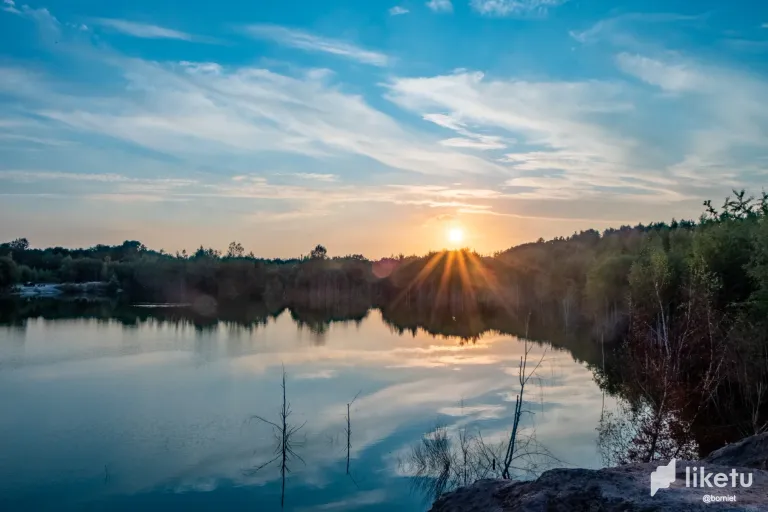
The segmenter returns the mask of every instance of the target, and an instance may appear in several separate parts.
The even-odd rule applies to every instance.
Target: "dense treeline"
[[[313,304],[343,300],[343,292],[317,298],[317,290],[348,291],[355,289],[366,292],[371,278],[370,264],[360,255],[329,259],[324,248],[319,245],[309,256],[288,260],[269,260],[244,255],[242,245],[233,242],[224,256],[214,249],[201,247],[189,256],[184,252],[173,255],[148,249],[138,241],[127,241],[118,246],[99,245],[89,249],[67,249],[63,248],[31,249],[26,238],[0,245],[0,290],[16,283],[110,282],[112,291],[119,291],[129,301],[190,303],[202,298],[222,302],[267,300],[281,302],[293,295],[301,294]]]
[[[76,250],[60,248],[32,249],[24,238],[0,245],[0,289],[21,282],[108,282],[107,290],[128,301],[192,303],[197,314],[214,314],[218,305],[260,302],[268,312],[290,307],[295,319],[314,329],[323,329],[325,318],[361,318],[370,307],[379,307],[386,321],[400,332],[421,327],[431,332],[455,334],[470,339],[489,329],[520,334],[531,325],[555,325],[565,333],[589,329],[596,339],[619,341],[617,351],[609,355],[621,363],[597,369],[602,385],[628,398],[632,405],[624,421],[640,428],[620,453],[628,460],[643,460],[680,455],[694,445],[710,449],[715,441],[768,430],[768,193],[756,199],[740,191],[717,209],[708,200],[700,220],[620,227],[603,231],[587,230],[571,236],[521,245],[488,257],[467,250],[435,252],[421,257],[401,255],[372,262],[359,255],[331,258],[320,244],[308,255],[289,260],[267,260],[244,254],[243,246],[233,241],[225,254],[201,247],[193,253],[168,254],[151,250],[136,241]],[[616,440],[618,431],[607,421],[605,438]]]
[[[373,262],[360,255],[330,258],[320,244],[309,255],[287,260],[267,260],[244,254],[243,246],[233,241],[226,253],[201,247],[191,254],[155,251],[134,240],[115,246],[99,245],[89,249],[31,248],[26,238],[0,244],[0,290],[16,283],[109,282],[130,301],[193,303],[201,297],[219,302],[262,301],[281,304],[297,302],[319,310],[342,301],[357,305],[397,306],[462,313],[500,311],[517,315],[555,315],[566,324],[587,322],[604,335],[628,325],[631,300],[646,300],[653,270],[661,265],[667,274],[664,292],[678,296],[658,297],[678,304],[686,276],[694,262],[719,283],[712,301],[718,310],[738,308],[755,319],[768,313],[768,260],[765,221],[768,200],[765,195],[757,201],[740,192],[719,211],[706,202],[707,210],[698,222],[686,221],[621,227],[600,232],[589,230],[553,240],[524,244],[488,257],[467,250],[433,253],[420,257],[402,255]]]
[[[344,303],[320,310],[299,306],[286,307],[271,305],[261,302],[237,302],[218,308],[215,314],[194,308],[179,306],[148,307],[125,304],[117,299],[92,300],[85,297],[70,297],[63,300],[59,298],[40,298],[33,300],[20,300],[12,298],[0,298],[0,326],[10,326],[23,329],[31,319],[59,320],[72,319],[89,319],[101,322],[118,322],[130,329],[146,323],[152,325],[167,323],[176,326],[189,326],[200,332],[219,329],[223,325],[230,331],[252,331],[277,320],[282,315],[287,314],[298,327],[310,331],[312,343],[323,345],[332,325],[336,323],[360,323],[371,314],[371,309],[348,308]],[[547,344],[569,353],[576,360],[593,366],[601,364],[601,346],[580,333],[566,332],[559,325],[547,322],[538,323],[531,319],[518,319],[500,315],[478,315],[472,314],[453,316],[444,311],[422,315],[416,310],[405,308],[392,308],[381,312],[383,321],[396,334],[403,336],[415,336],[420,332],[464,345],[477,342],[485,333],[516,335],[527,333],[528,339],[540,344]]]

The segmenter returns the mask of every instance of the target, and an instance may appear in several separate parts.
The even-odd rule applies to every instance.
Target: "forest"
[[[18,283],[63,283],[104,282],[107,293],[126,303],[155,302],[187,304],[199,315],[213,314],[225,304],[260,304],[264,312],[290,308],[297,321],[322,323],[322,317],[359,318],[371,307],[380,308],[386,321],[400,330],[420,328],[470,338],[490,329],[519,335],[533,325],[556,325],[563,333],[588,333],[595,347],[602,347],[612,364],[593,365],[602,387],[627,398],[630,405],[622,414],[605,418],[600,432],[607,459],[617,462],[682,456],[697,450],[705,453],[723,441],[768,430],[768,193],[756,198],[736,190],[719,208],[706,200],[701,218],[580,232],[570,236],[519,245],[492,255],[480,255],[468,249],[435,252],[422,256],[399,255],[371,262],[361,255],[330,257],[322,244],[296,259],[270,260],[247,254],[240,243],[232,242],[225,253],[201,246],[195,252],[170,254],[149,249],[136,240],[114,246],[100,245],[86,249],[32,248],[25,238],[0,244],[0,288],[8,292]],[[628,424],[639,426],[637,434],[625,439]]]
[[[712,306],[733,319],[759,321],[768,303],[768,242],[764,220],[768,211],[766,193],[757,200],[740,191],[719,209],[705,201],[705,212],[698,221],[675,221],[622,227],[603,231],[587,230],[565,237],[519,245],[487,257],[468,250],[434,252],[423,256],[395,256],[372,262],[361,255],[328,258],[326,247],[318,244],[309,254],[293,259],[263,259],[246,253],[241,243],[232,242],[225,253],[202,246],[193,252],[169,253],[149,249],[137,241],[126,241],[120,246],[99,245],[86,249],[34,248],[23,238],[0,244],[0,291],[21,283],[81,283],[98,281],[109,283],[108,290],[132,302],[193,303],[202,297],[219,303],[260,301],[276,303],[294,303],[322,309],[343,301],[385,307],[402,303],[410,307],[465,312],[475,309],[558,315],[565,323],[588,323],[603,335],[613,334],[629,325],[630,310],[647,307],[650,301],[668,311],[681,303],[694,275],[708,276]]]

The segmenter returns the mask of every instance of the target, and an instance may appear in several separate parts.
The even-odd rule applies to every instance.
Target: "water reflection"
[[[352,319],[305,316],[307,312],[277,312],[256,304],[212,319],[174,308],[119,308],[88,304],[65,304],[48,311],[38,305],[22,305],[4,314],[0,337],[0,507],[4,510],[103,508],[113,510],[182,508],[191,509],[254,507],[259,510],[279,509],[283,494],[286,509],[425,510],[424,500],[410,490],[414,470],[400,464],[437,424],[452,438],[462,431],[496,450],[508,440],[518,391],[518,365],[525,348],[514,335],[500,333],[501,319],[484,319],[462,338],[449,335],[458,327],[450,325],[436,337],[417,324],[394,327],[392,312],[354,312]],[[533,345],[531,359],[549,352],[526,392],[523,431],[535,432],[538,442],[564,462],[586,467],[600,466],[595,430],[600,418],[602,395],[580,357],[542,341]],[[248,472],[275,457],[274,425],[248,419],[256,415],[276,424],[283,404],[280,389],[284,367],[287,377],[287,400],[291,405],[290,425],[304,425],[295,439],[304,443],[293,450],[306,464],[295,458],[284,475],[276,465]],[[592,349],[574,338],[575,354],[588,355]],[[324,344],[317,343],[316,325],[323,325]]]
[[[537,360],[529,360],[533,347],[525,337],[523,341],[523,350],[517,370],[518,390],[507,436],[502,441],[495,443],[486,441],[479,427],[471,432],[466,425],[458,427],[454,433],[444,427],[439,427],[429,433],[418,443],[414,445],[405,461],[400,460],[401,468],[411,474],[414,487],[424,495],[428,503],[434,501],[443,493],[485,478],[534,478],[546,468],[563,463],[538,441],[534,424],[525,420],[524,415],[535,414],[526,401],[526,388],[531,381],[542,383],[541,377],[537,373],[545,361],[546,349]],[[462,399],[460,410],[463,414],[464,404]]]
[[[305,464],[304,459],[294,451],[302,446],[302,441],[297,440],[298,435],[307,422],[297,425],[293,424],[291,417],[293,412],[287,398],[285,369],[283,369],[281,385],[282,397],[282,406],[280,410],[278,419],[274,422],[258,415],[254,415],[250,418],[272,426],[275,439],[275,456],[253,468],[246,470],[245,474],[249,476],[254,475],[276,462],[279,468],[281,483],[281,508],[285,507],[285,489],[286,475],[291,472],[289,465],[296,459]],[[349,474],[349,430],[348,437],[347,474]]]

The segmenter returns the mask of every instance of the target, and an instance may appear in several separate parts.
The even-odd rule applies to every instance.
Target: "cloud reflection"
[[[10,452],[0,457],[0,491],[20,493],[46,482],[54,486],[68,475],[83,475],[67,483],[101,502],[166,490],[184,494],[219,492],[238,487],[254,494],[255,503],[272,498],[279,474],[266,471],[248,477],[242,471],[270,454],[273,446],[269,427],[244,421],[255,414],[271,419],[279,408],[279,379],[283,364],[288,375],[287,392],[297,423],[307,422],[301,456],[305,461],[290,477],[285,498],[299,508],[326,509],[372,505],[386,489],[394,499],[410,499],[394,458],[435,425],[481,431],[487,440],[502,440],[508,433],[517,390],[516,367],[524,346],[513,336],[486,334],[475,343],[461,346],[458,338],[435,338],[423,332],[398,337],[375,311],[354,329],[335,322],[327,328],[325,346],[314,346],[287,314],[251,330],[234,330],[226,322],[204,331],[151,321],[129,329],[116,322],[30,320],[24,331],[0,331],[0,341],[16,348],[0,355],[0,438],[9,440]],[[599,465],[594,432],[603,399],[586,366],[550,350],[527,396],[539,440],[563,460],[592,468]],[[360,491],[344,476],[346,405],[359,392],[351,408],[350,467]],[[110,484],[93,487],[88,478],[102,483],[105,465],[109,466]],[[535,345],[532,358],[545,349]],[[15,414],[23,404],[25,415]]]

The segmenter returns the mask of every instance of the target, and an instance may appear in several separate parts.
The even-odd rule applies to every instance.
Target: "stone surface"
[[[703,460],[707,463],[747,467],[768,470],[768,432],[746,438],[738,442],[726,446],[713,452]]]
[[[650,474],[666,461],[622,466],[598,470],[576,469],[557,469],[545,472],[536,481],[524,482],[504,480],[482,480],[471,485],[443,495],[431,507],[432,512],[606,512],[705,511],[768,511],[768,472],[765,468],[768,460],[768,434],[754,436],[715,451],[702,461],[676,461],[677,480],[667,489],[659,489],[655,496],[650,497]],[[732,468],[743,474],[752,473],[752,485],[748,488],[696,488],[686,486],[686,470],[689,466],[693,470],[704,466],[706,472],[731,474]],[[736,496],[736,502],[707,503],[703,501],[705,495]]]

